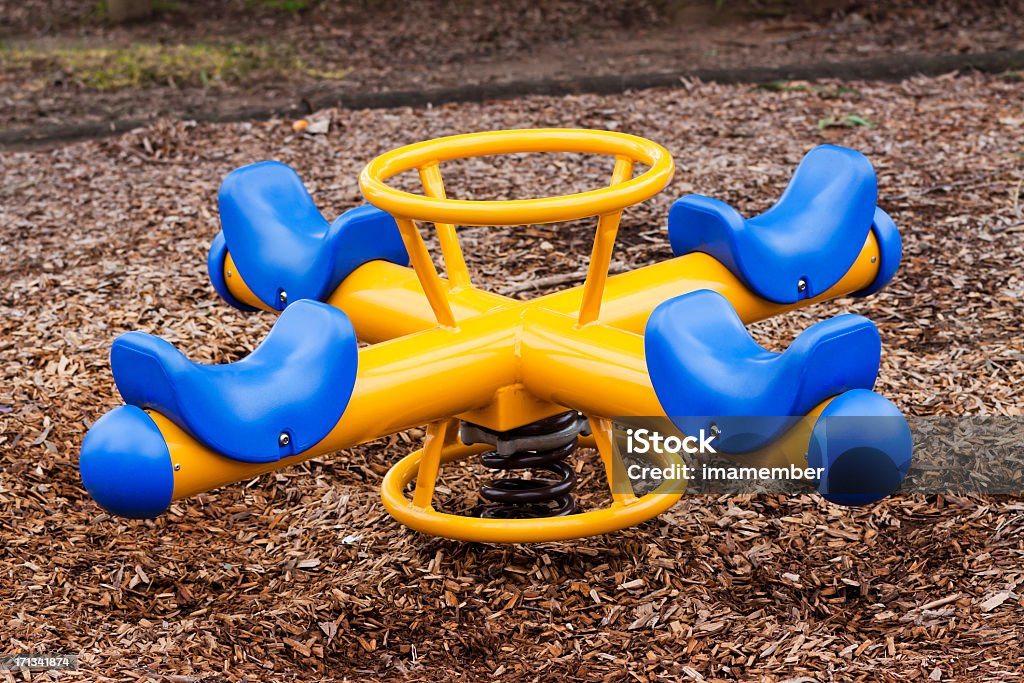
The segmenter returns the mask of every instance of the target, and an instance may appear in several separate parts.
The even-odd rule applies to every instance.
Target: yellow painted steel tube
[[[471,284],[469,272],[460,247],[455,226],[449,223],[437,223],[435,227],[442,253],[446,271],[453,288]],[[434,163],[419,168],[419,172],[422,184],[427,195],[431,197],[444,200],[446,196],[443,181],[438,164]]]
[[[519,346],[521,378],[526,389],[541,399],[576,409],[584,413],[605,417],[624,415],[664,415],[661,405],[655,393],[647,371],[643,336],[606,325],[590,325],[576,329],[574,315],[530,307],[525,311]]]
[[[685,491],[687,480],[666,480],[654,491],[636,498],[618,456],[608,451],[610,446],[606,438],[600,453],[605,462],[612,504],[600,509],[564,517],[518,520],[473,518],[435,510],[426,497],[420,497],[420,467],[426,467],[427,448],[418,450],[405,457],[387,472],[381,486],[382,501],[387,511],[401,523],[423,533],[471,542],[520,543],[566,540],[611,532],[641,523],[667,510],[675,504]],[[785,467],[791,464],[806,468],[806,454],[811,433],[819,415],[832,400],[828,398],[775,442],[758,451],[728,458],[744,467]],[[440,463],[448,463],[464,459],[488,450],[486,445],[464,445],[459,443],[448,445],[432,457],[439,457]],[[409,499],[404,491],[415,478],[418,501]],[[596,434],[580,440],[581,445],[595,447]],[[422,474],[428,478],[436,473],[436,463]]]
[[[168,420],[155,413],[151,413],[166,442],[175,468],[172,500],[176,500],[324,454],[340,450],[399,431],[456,415],[490,403],[497,388],[515,383],[517,360],[514,354],[514,325],[494,326],[481,319],[482,324],[470,322],[460,334],[439,328],[361,349],[355,383],[350,401],[339,422],[321,442],[306,452],[271,463],[248,463],[230,459],[207,448]]]
[[[358,268],[346,278],[327,300],[329,304],[345,311],[352,323],[359,339],[371,343],[381,342],[428,329],[436,325],[436,319],[416,274],[411,268],[400,266],[384,261],[373,261]],[[518,303],[508,298],[473,287],[468,286],[448,290],[448,298],[456,322]],[[442,280],[447,288],[447,281]]]
[[[244,463],[214,453],[158,414],[153,414],[175,464],[173,499],[178,499],[330,452],[347,448],[394,432],[462,414],[489,405],[502,388],[520,384],[535,398],[598,416],[664,415],[647,373],[642,335],[595,323],[578,329],[572,315],[533,308],[526,304],[468,320],[457,330],[436,328],[361,349],[354,389],[348,406],[337,424],[318,445],[304,453],[271,463]]]
[[[449,301],[447,286],[440,277],[438,273],[423,239],[413,220],[402,218],[396,219],[401,236],[415,273],[416,273],[426,297],[430,304],[438,324],[448,327],[455,327],[456,323]]]
[[[879,266],[879,247],[874,233],[870,233],[854,263],[840,281],[819,296],[792,304],[780,304],[763,299],[752,292],[722,264],[709,255],[697,252],[659,262],[608,278],[599,322],[639,333],[643,332],[652,311],[661,303],[677,296],[703,289],[715,290],[729,300],[742,320],[747,324],[816,303],[848,295],[868,287],[875,279]],[[581,287],[548,294],[536,300],[539,306],[566,313],[577,312],[581,299]]]
[[[681,495],[679,482],[668,481],[657,490],[627,504],[614,504],[605,508],[567,516],[538,519],[518,520],[471,518],[439,512],[433,509],[411,505],[404,493],[405,488],[417,475],[424,451],[418,450],[398,462],[386,475],[381,487],[383,503],[388,512],[400,522],[423,533],[472,542],[516,543],[566,540],[610,532],[639,524],[665,511],[677,502]],[[445,449],[441,456],[442,462],[454,462],[488,450],[489,446],[467,446],[459,444]],[[593,440],[580,439],[584,445],[593,446]]]
[[[620,210],[599,217],[596,233],[589,262],[587,276],[583,285],[578,320],[579,324],[585,324],[598,320],[612,254],[622,214]],[[630,178],[633,171],[632,161],[627,158],[618,157],[613,171],[611,185],[616,186]]]
[[[641,334],[653,309],[670,298],[701,289],[717,291],[730,300],[745,324],[761,320],[786,311],[851,294],[869,286],[878,274],[879,246],[872,232],[852,267],[838,283],[817,297],[792,304],[779,304],[762,299],[751,292],[724,266],[704,253],[693,253],[652,264],[607,278],[599,322]],[[358,268],[337,288],[327,301],[348,313],[360,338],[370,342],[382,341],[436,326],[435,316],[412,269],[381,261],[373,261]],[[472,287],[449,289],[448,296],[457,322],[502,307],[522,305],[512,299]],[[534,305],[565,313],[578,312],[583,288],[577,287],[532,300]]]
[[[609,131],[570,129],[534,129],[484,132],[452,136],[413,144],[382,154],[370,162],[360,174],[360,189],[370,203],[398,217],[457,225],[492,226],[559,222],[612,213],[650,198],[666,186],[674,174],[674,163],[670,154],[660,145],[640,137]],[[452,200],[412,194],[389,187],[384,181],[400,173],[448,160],[482,156],[526,152],[594,153],[627,158],[650,167],[645,173],[615,186],[558,197],[501,201]]]

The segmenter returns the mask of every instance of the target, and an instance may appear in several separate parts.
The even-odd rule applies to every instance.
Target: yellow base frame
[[[388,512],[404,525],[426,534],[473,542],[512,543],[567,540],[611,532],[639,524],[658,515],[672,507],[683,493],[685,482],[668,481],[655,491],[639,498],[619,494],[606,508],[565,516],[537,520],[485,519],[444,513],[416,501],[416,496],[424,485],[432,488],[431,474],[437,475],[432,466],[463,460],[486,451],[488,447],[454,443],[445,445],[435,454],[428,448],[420,449],[402,459],[387,472],[381,486],[382,501]],[[417,483],[413,499],[406,497],[405,490],[414,479]],[[593,438],[580,438],[581,446],[596,448]]]
[[[360,339],[372,345],[360,349],[356,381],[349,404],[335,428],[311,450],[273,463],[244,463],[216,454],[159,414],[152,415],[166,440],[174,465],[174,500],[417,426],[428,424],[424,447],[401,460],[386,474],[381,490],[384,507],[401,523],[428,534],[479,542],[529,542],[562,540],[600,534],[637,524],[669,509],[682,495],[685,482],[668,483],[639,499],[610,485],[622,463],[613,454],[611,416],[664,415],[645,366],[643,330],[653,309],[667,299],[704,288],[723,293],[746,323],[869,287],[878,273],[879,245],[870,234],[850,271],[824,295],[792,305],[774,304],[755,295],[717,260],[697,252],[609,277],[607,271],[622,209],[653,196],[669,182],[675,169],[667,151],[649,140],[612,132],[550,129],[471,134],[439,139],[394,150],[372,161],[361,174],[360,185],[368,201],[395,216],[412,262],[412,269],[376,260],[354,271],[327,300],[349,316]],[[586,414],[594,433],[580,444],[597,448],[605,468],[611,503],[601,509],[563,517],[513,520],[471,518],[438,512],[431,504],[440,466],[489,450],[486,446],[462,444],[458,438],[458,420],[466,420],[501,432],[568,410]],[[457,240],[455,225],[511,225],[560,221],[596,215],[599,223],[585,284],[524,302],[474,288]],[[439,165],[448,159],[512,152],[583,152],[615,155],[612,183],[608,188],[564,197],[498,202],[446,200]],[[742,462],[756,466],[803,465],[811,427],[827,400],[770,447],[741,457]],[[414,221],[435,223],[448,278],[440,278]],[[224,278],[232,295],[241,302],[269,310],[247,287],[228,255]],[[408,170],[418,170],[427,196],[400,192],[385,185],[386,179]],[[644,174],[631,177],[636,161],[650,167]],[[415,480],[411,498],[406,491]]]

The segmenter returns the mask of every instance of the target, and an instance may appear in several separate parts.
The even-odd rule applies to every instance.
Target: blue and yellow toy
[[[427,425],[423,448],[397,462],[382,481],[383,504],[398,521],[426,533],[469,541],[524,542],[569,539],[610,532],[645,521],[672,506],[683,492],[676,483],[639,496],[611,485],[609,505],[579,512],[572,495],[577,473],[566,460],[579,445],[598,448],[609,483],[622,473],[613,449],[614,416],[669,416],[684,434],[710,428],[733,460],[757,466],[795,465],[821,468],[820,492],[836,502],[855,504],[877,499],[898,488],[911,462],[911,440],[907,424],[893,404],[871,390],[879,368],[880,337],[872,322],[845,314],[810,327],[781,355],[764,350],[749,336],[744,324],[835,297],[875,294],[893,277],[901,257],[901,240],[893,222],[876,204],[876,178],[869,160],[855,151],[825,144],[808,152],[778,203],[750,220],[723,202],[693,194],[675,202],[667,219],[674,258],[609,277],[608,268],[622,210],[661,191],[673,177],[675,163],[664,148],[644,138],[607,131],[539,129],[459,135],[406,146],[371,160],[359,178],[368,205],[348,211],[331,223],[323,218],[294,170],[271,160],[230,172],[218,195],[222,229],[209,251],[209,273],[219,295],[238,309],[280,311],[280,318],[259,348],[240,362],[213,366],[195,364],[160,338],[134,331],[117,338],[110,353],[114,379],[126,403],[95,423],[82,445],[81,472],[85,488],[104,508],[117,515],[144,519],[161,514],[172,501],[413,427]],[[474,287],[457,239],[456,226],[506,226],[567,221],[592,216],[599,218],[585,284],[523,303]],[[492,202],[447,199],[439,165],[452,159],[522,152],[594,153],[615,157],[610,187],[560,197]],[[534,470],[551,476],[499,478],[480,493],[489,502],[473,517],[440,512],[432,503],[441,465],[478,455],[493,470]],[[440,277],[415,221],[435,224],[447,278]],[[411,169],[418,172],[426,194],[403,193],[385,181]],[[840,420],[850,417],[877,418],[870,430]]]

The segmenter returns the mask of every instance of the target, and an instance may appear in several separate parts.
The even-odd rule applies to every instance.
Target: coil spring
[[[588,424],[577,412],[571,411],[540,420],[509,431],[497,432],[469,423],[462,424],[462,439],[464,443],[485,443],[495,446],[495,450],[482,454],[481,461],[488,468],[499,471],[524,470],[538,470],[555,475],[558,479],[509,477],[498,478],[480,488],[480,497],[496,505],[479,507],[474,511],[479,517],[506,519],[551,517],[574,514],[577,509],[572,493],[578,483],[575,471],[565,460],[577,450],[578,435]]]

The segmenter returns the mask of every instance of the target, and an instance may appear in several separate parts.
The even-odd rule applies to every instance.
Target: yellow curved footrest
[[[393,466],[384,477],[381,488],[382,502],[389,513],[402,524],[423,533],[462,541],[500,543],[525,543],[568,540],[608,533],[640,524],[664,512],[678,501],[684,492],[679,481],[668,481],[656,490],[638,498],[632,498],[627,502],[616,502],[602,509],[560,517],[524,519],[490,519],[462,516],[440,512],[430,507],[415,506],[405,492],[406,488],[418,475],[423,453],[421,448],[407,456]],[[484,452],[493,448],[486,445],[464,445],[460,443],[446,446],[441,453],[441,463],[458,461]],[[594,442],[590,439],[581,439],[581,445],[590,447]]]

